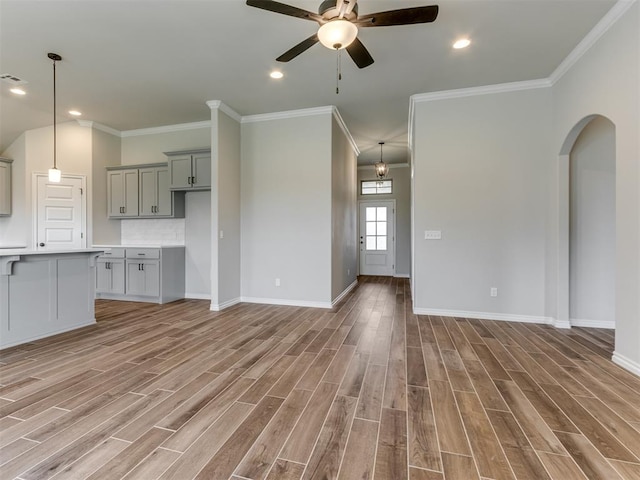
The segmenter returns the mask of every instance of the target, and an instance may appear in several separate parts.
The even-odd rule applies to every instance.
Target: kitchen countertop
[[[41,255],[56,255],[63,254],[86,253],[98,253],[105,250],[101,248],[95,247],[93,248],[81,249],[77,249],[69,250],[71,249],[61,250],[28,250],[23,248],[9,249],[0,249],[0,256],[10,256]]]
[[[93,245],[94,248],[159,248],[185,248],[185,245],[161,245],[155,244],[157,245],[143,244],[133,244],[117,245]]]

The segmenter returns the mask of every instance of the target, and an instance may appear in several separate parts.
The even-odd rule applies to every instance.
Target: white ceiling
[[[120,131],[209,120],[210,112],[206,100],[221,100],[242,115],[274,112],[336,104],[361,151],[359,163],[370,163],[379,158],[379,141],[387,141],[383,155],[387,162],[407,162],[407,121],[410,95],[420,93],[548,77],[560,63],[616,2],[605,0],[359,0],[360,14],[437,3],[441,7],[438,19],[432,24],[360,29],[359,37],[375,59],[374,65],[360,71],[345,54],[339,95],[335,94],[336,54],[318,44],[286,65],[274,61],[277,56],[315,32],[316,23],[245,6],[244,0],[0,0],[0,74],[10,73],[27,81],[28,95],[19,98],[9,93],[7,84],[1,84],[0,125],[0,153],[23,131],[52,124],[52,68],[46,52],[58,53],[64,58],[57,66],[59,122],[71,119],[66,110],[76,108],[83,112],[83,119],[96,121]],[[459,36],[469,36],[473,43],[467,50],[455,51],[450,46]],[[321,0],[281,0],[315,12]],[[280,68],[286,76],[277,82],[267,77],[272,68]]]

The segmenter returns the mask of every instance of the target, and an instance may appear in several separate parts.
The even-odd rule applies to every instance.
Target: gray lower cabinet
[[[12,195],[11,184],[12,180],[11,167],[12,160],[0,157],[0,216],[7,216],[11,215],[11,209]]]
[[[170,190],[176,190],[190,191],[201,190],[211,190],[211,152],[209,148],[200,149],[172,152],[164,152],[168,159],[170,180]]]
[[[185,284],[185,247],[164,247],[156,248],[124,247],[114,247],[99,258],[97,262],[96,285],[96,298],[161,303],[165,303],[184,298]]]

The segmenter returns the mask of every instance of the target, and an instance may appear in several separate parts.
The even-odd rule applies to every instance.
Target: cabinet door
[[[193,154],[192,165],[194,179],[192,185],[193,188],[211,188],[211,154],[209,153]]]
[[[155,208],[157,205],[157,173],[155,168],[145,168],[139,170],[139,216],[148,216],[155,215]]]
[[[108,260],[98,259],[96,263],[96,293],[110,293],[111,289],[111,278],[110,272],[108,268]]]
[[[126,292],[128,295],[149,296],[159,297],[159,283],[160,279],[159,270],[159,261],[127,261],[126,265],[127,269],[126,280]]]
[[[124,180],[124,212],[123,216],[128,217],[134,217],[139,215],[139,206],[138,204],[139,200],[138,169],[134,169],[132,170],[123,170]]]
[[[11,163],[0,162],[0,216],[7,216],[11,214],[11,202],[12,198],[11,191]]]
[[[174,194],[170,191],[169,167],[163,168],[156,168],[156,188],[157,192],[156,215],[169,216],[173,215],[172,202],[172,195]]]
[[[124,199],[124,171],[107,171],[107,180],[108,214],[109,217],[123,217]]]
[[[125,294],[125,259],[115,259],[110,261],[109,269],[111,277],[110,292],[116,294]]]
[[[170,189],[186,189],[191,188],[191,179],[192,175],[191,166],[191,155],[181,155],[177,156],[173,156],[168,158],[170,178]]]

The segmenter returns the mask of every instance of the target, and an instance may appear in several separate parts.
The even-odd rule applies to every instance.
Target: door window
[[[366,240],[365,242],[366,250],[371,251],[387,251],[387,207],[366,207]]]

